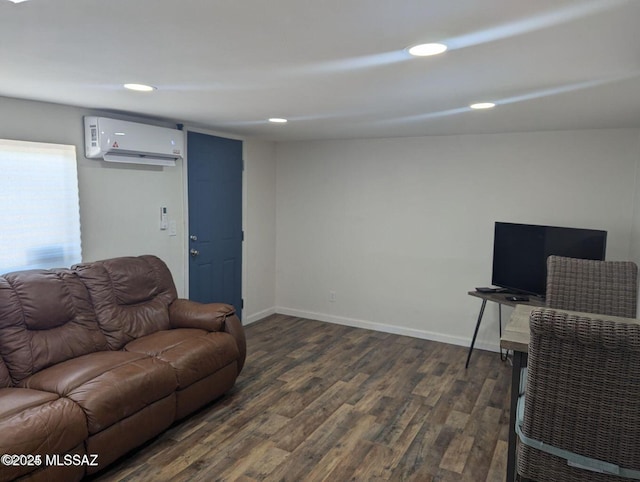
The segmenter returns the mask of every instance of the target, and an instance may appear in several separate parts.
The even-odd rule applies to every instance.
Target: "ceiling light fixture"
[[[28,0],[8,0],[11,2],[17,4],[17,3],[21,3],[26,1]]]
[[[491,102],[483,102],[479,103],[475,103],[468,106],[472,109],[480,110],[483,109],[489,109],[494,108],[496,104]]]
[[[123,85],[127,90],[132,90],[142,92],[150,92],[156,90],[156,87],[151,86],[149,85],[133,83],[128,83]]]
[[[277,118],[273,117],[275,118],[269,118],[268,121],[272,123],[287,123],[288,121],[287,119],[283,118]]]
[[[448,47],[446,45],[439,43],[428,43],[412,46],[406,50],[413,56],[423,57],[424,56],[430,56],[440,54],[446,51]]]

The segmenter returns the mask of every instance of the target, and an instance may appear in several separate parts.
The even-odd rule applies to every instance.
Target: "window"
[[[75,146],[18,141],[0,139],[0,220],[0,273],[25,269],[64,267],[81,261],[81,245],[78,184]]]

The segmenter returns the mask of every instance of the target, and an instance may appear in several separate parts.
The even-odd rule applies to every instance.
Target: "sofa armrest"
[[[197,328],[212,332],[219,331],[223,331],[224,321],[226,317],[235,314],[234,308],[230,305],[219,303],[204,304],[185,299],[176,299],[169,307],[170,324],[172,328]]]
[[[246,340],[244,330],[240,321],[236,315],[233,306],[221,303],[213,303],[205,304],[185,299],[176,299],[169,307],[170,324],[172,328],[196,328],[206,330],[211,332],[220,331],[224,331],[233,336],[237,344],[240,354],[238,361],[238,374],[242,370],[246,356]]]
[[[230,316],[227,316],[224,322],[224,331],[230,334],[235,338],[240,354],[238,361],[238,374],[242,371],[246,357],[246,339],[244,329],[239,318],[234,313]]]

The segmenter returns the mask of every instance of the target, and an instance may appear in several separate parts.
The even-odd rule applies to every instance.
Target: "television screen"
[[[600,230],[495,222],[492,284],[516,292],[526,293],[544,297],[546,292],[546,264],[548,256],[552,255],[595,260],[605,260],[607,232]]]

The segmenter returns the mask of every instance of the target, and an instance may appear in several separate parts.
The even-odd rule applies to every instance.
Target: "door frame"
[[[184,283],[183,290],[185,298],[189,298],[190,259],[189,250],[190,243],[189,242],[189,202],[188,179],[188,144],[187,140],[189,132],[197,133],[242,141],[242,160],[243,164],[242,175],[242,229],[246,234],[246,219],[247,191],[246,168],[246,138],[239,136],[232,135],[211,130],[198,128],[185,125],[182,130],[184,134],[184,156],[182,165],[183,197],[183,216],[184,222],[182,250],[183,248],[183,261]],[[241,295],[243,300],[245,299],[246,289],[247,265],[246,261],[247,251],[245,239],[242,243],[241,290]],[[245,310],[243,308],[243,319],[244,317]]]

